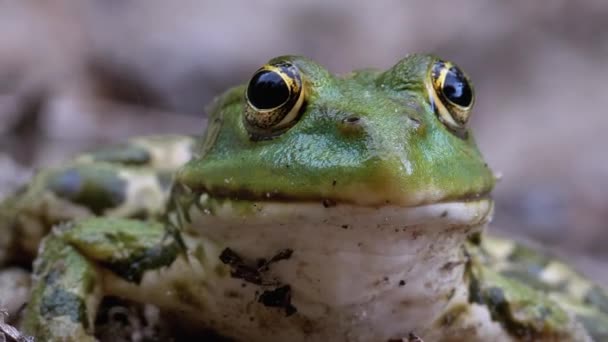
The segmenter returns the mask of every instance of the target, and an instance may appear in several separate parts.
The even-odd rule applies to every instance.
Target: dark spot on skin
[[[173,173],[169,172],[160,172],[157,174],[157,178],[162,189],[166,191],[168,191],[173,183]]]
[[[404,280],[400,280],[399,283],[398,283],[400,287],[402,287],[406,285],[406,281]]]
[[[478,232],[471,234],[468,238],[469,242],[473,244],[474,245],[479,246],[481,243],[481,233],[479,232]]]
[[[88,329],[89,325],[88,319],[86,315],[86,306],[83,299],[74,294],[59,288],[52,288],[49,293],[45,293],[40,304],[40,314],[47,319],[51,319],[55,317],[68,316],[72,322],[82,324],[85,330]]]
[[[48,188],[58,196],[65,199],[84,206],[88,208],[97,215],[100,215],[107,209],[116,207],[123,203],[126,197],[125,193],[127,184],[123,179],[119,178],[115,170],[107,168],[96,167],[92,165],[84,165],[53,173],[48,180]]]
[[[272,290],[264,291],[260,296],[258,300],[259,302],[268,307],[273,307],[282,308],[285,312],[286,317],[290,316],[296,313],[297,311],[296,307],[293,306],[291,302],[291,288],[289,285],[285,285]]]
[[[506,329],[506,330],[519,337],[530,336],[534,333],[530,328],[519,322],[513,318],[509,302],[507,300],[502,289],[498,287],[490,287],[483,292],[485,292],[484,296],[485,303],[489,308],[492,319],[501,323]],[[539,306],[537,310],[541,309]]]
[[[105,263],[109,269],[127,281],[139,284],[145,271],[152,269],[158,269],[162,267],[171,265],[181,251],[180,246],[175,242],[168,244],[160,244],[125,259],[115,260]]]
[[[336,202],[334,200],[328,199],[324,199],[322,202],[323,206],[326,208],[334,207],[336,206]]]
[[[487,294],[487,299],[489,303],[490,304],[496,307],[498,307],[499,311],[503,306],[508,305],[508,302],[507,302],[502,289],[497,287],[492,287],[488,289]]]
[[[389,282],[389,277],[385,276],[384,275],[383,280],[386,284],[387,283]]]
[[[149,163],[151,157],[148,151],[142,147],[129,144],[118,145],[112,146],[95,151],[92,154],[94,161],[100,161],[128,165],[143,165]]]
[[[349,225],[348,224],[345,224],[341,225],[341,228],[346,229],[350,228],[349,227]]]

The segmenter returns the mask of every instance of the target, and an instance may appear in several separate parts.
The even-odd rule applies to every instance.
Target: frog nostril
[[[364,119],[357,115],[350,115],[339,121],[338,126],[341,133],[347,136],[359,136],[364,133],[365,129],[364,128],[365,124]]]
[[[408,117],[414,128],[416,128],[420,127],[421,123],[421,121],[417,118],[410,116],[408,116]]]
[[[360,119],[360,117],[356,116],[350,116],[342,120],[343,123],[348,124],[355,124],[359,123]]]

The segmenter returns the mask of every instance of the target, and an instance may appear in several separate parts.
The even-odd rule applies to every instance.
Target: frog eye
[[[294,124],[298,118],[304,101],[304,94],[301,77],[297,68],[290,63],[284,62],[266,65],[255,72],[248,85],[245,95],[247,102],[247,106],[244,117],[245,125],[250,132],[256,136],[271,137],[286,130]]]
[[[468,121],[474,101],[474,94],[472,84],[462,70],[450,62],[438,61],[432,67],[430,80],[433,88],[429,90],[432,103],[440,120],[450,128],[457,130],[463,129]]]

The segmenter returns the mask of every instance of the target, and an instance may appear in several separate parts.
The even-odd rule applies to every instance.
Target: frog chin
[[[290,300],[288,304],[297,310],[298,316],[330,330],[343,327],[342,333],[357,336],[368,336],[373,340],[380,338],[393,338],[398,334],[428,329],[434,319],[438,318],[457,289],[462,287],[466,257],[461,246],[468,236],[480,231],[491,218],[494,204],[489,198],[475,200],[447,202],[414,207],[387,206],[376,208],[341,204],[329,207],[314,203],[249,202],[252,210],[243,210],[243,203],[224,202],[210,211],[195,209],[190,213],[194,223],[192,233],[199,233],[235,254],[245,263],[253,265],[260,260],[275,260],[260,270],[256,293],[288,286]],[[289,317],[285,317],[285,312],[258,304],[264,310],[277,312],[272,324],[290,326]],[[235,289],[249,280],[233,271]]]

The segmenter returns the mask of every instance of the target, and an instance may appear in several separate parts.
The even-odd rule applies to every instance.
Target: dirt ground
[[[224,88],[246,81],[254,70],[271,57],[283,54],[302,54],[312,58],[339,74],[363,67],[386,68],[411,52],[431,52],[457,63],[474,79],[478,100],[472,119],[478,144],[492,168],[504,175],[495,192],[497,207],[493,231],[541,245],[576,263],[585,273],[608,285],[608,155],[607,112],[608,2],[599,0],[536,2],[522,0],[506,2],[444,1],[329,2],[314,0],[304,2],[240,1],[204,2],[193,0],[174,2],[158,0],[122,2],[103,1],[54,0],[0,2],[0,197],[28,179],[33,168],[56,164],[77,151],[133,135],[174,132],[197,133],[204,129],[204,105]]]

